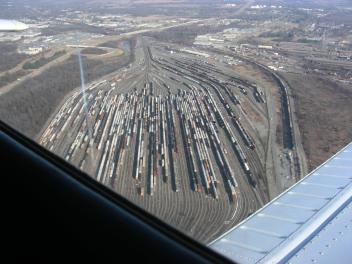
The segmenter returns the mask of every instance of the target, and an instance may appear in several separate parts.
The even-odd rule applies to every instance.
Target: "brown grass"
[[[343,86],[326,78],[318,76],[291,74],[283,74],[291,87],[294,98],[296,111],[299,125],[302,136],[303,146],[307,156],[309,168],[313,169],[322,163],[347,144],[352,141],[352,89]]]

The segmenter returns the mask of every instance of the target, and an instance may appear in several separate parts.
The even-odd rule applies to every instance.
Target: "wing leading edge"
[[[231,259],[240,263],[333,263],[337,260],[341,263],[348,263],[352,256],[350,245],[352,238],[352,143],[351,143],[304,178],[247,219],[211,243],[210,247]]]

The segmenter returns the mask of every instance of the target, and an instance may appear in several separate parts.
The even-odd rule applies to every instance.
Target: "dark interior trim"
[[[0,121],[0,158],[1,174],[5,180],[5,209],[6,229],[4,241],[7,241],[5,250],[13,257],[33,257],[33,260],[43,260],[51,262],[58,260],[72,259],[89,262],[125,259],[151,261],[158,263],[173,262],[201,263],[212,262],[230,263],[227,259],[183,234],[96,181],[59,157],[45,149]]]

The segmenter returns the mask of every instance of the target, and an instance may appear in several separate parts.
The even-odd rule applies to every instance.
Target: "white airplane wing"
[[[351,263],[352,259],[352,142],[350,144],[318,168],[257,212],[211,243],[210,247],[238,263],[311,263]]]

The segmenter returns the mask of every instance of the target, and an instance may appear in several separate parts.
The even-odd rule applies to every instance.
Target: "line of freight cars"
[[[206,83],[213,88],[228,114],[232,119],[235,126],[238,130],[243,140],[247,146],[251,149],[255,149],[255,145],[253,140],[251,138],[248,133],[244,128],[234,113],[230,106],[217,87],[213,84],[210,82],[216,82],[229,96],[229,97],[234,104],[240,104],[239,100],[237,98],[230,89],[229,89],[224,85],[222,85],[215,80],[210,80],[209,78],[209,82]],[[195,83],[200,85],[200,82],[194,78],[191,77],[186,74],[183,74],[183,77]],[[172,72],[180,74],[175,68],[172,68]],[[190,89],[190,85],[184,82],[183,84]],[[167,68],[168,70],[172,67],[168,66]],[[220,120],[221,125],[222,124],[222,120]],[[202,88],[206,89],[203,85]]]
[[[258,100],[256,101],[260,103],[264,103],[266,102],[264,93],[262,89],[256,85],[252,85],[254,86],[254,91],[253,91],[255,99]]]
[[[157,165],[157,159],[160,155],[161,159],[160,161],[165,181],[168,177],[168,158],[166,152],[165,141],[166,137],[163,131],[159,132],[158,119],[160,115],[165,121],[165,110],[164,106],[160,104],[160,98],[152,95],[154,93],[152,84],[146,84],[144,89],[140,95],[135,92],[131,95],[122,95],[117,98],[124,100],[124,107],[120,109],[119,114],[115,114],[115,119],[122,120],[123,128],[123,134],[124,140],[120,140],[119,146],[128,147],[131,141],[131,137],[135,134],[137,135],[136,140],[134,168],[133,174],[136,179],[140,180],[143,172],[147,171],[148,192],[152,195],[154,191],[155,183],[155,178],[158,174]],[[97,131],[94,133],[95,139],[99,136],[99,141],[103,139],[104,144],[103,148],[103,152],[97,173],[98,180],[104,179],[106,173],[110,163],[105,156],[110,156],[111,141],[109,137],[106,137],[105,132],[114,112],[109,108],[113,107],[109,103],[109,107],[101,117],[103,121],[97,124]],[[171,147],[175,145],[176,139],[172,139]],[[109,169],[110,175],[115,169]],[[148,148],[148,153],[144,153],[146,148]],[[105,128],[100,129],[101,125]],[[173,136],[168,134],[171,139]],[[113,134],[112,130],[109,134]],[[161,143],[159,147],[159,140]]]
[[[233,111],[216,86],[208,82],[207,84],[211,86],[215,91],[220,100],[224,106],[227,112],[231,118],[235,126],[238,130],[243,140],[247,146],[251,149],[255,149],[255,144],[233,112]],[[249,168],[248,164],[247,159],[242,150],[238,144],[233,135],[229,137],[233,144],[235,152],[236,153],[241,164],[247,176],[249,183],[254,187],[256,186],[256,182]],[[225,127],[225,120],[222,116],[220,111],[217,107],[212,109],[215,114],[216,118],[221,127]],[[170,70],[174,73],[181,74],[176,68],[168,66],[164,64],[166,69]],[[184,78],[186,76],[188,80],[195,82],[196,84],[200,84],[200,82],[191,77],[187,76],[187,74],[182,73]],[[205,86],[201,85],[200,86],[207,91],[207,94],[213,99],[211,100],[215,105],[215,102],[211,94]],[[189,88],[191,88],[190,85],[184,82],[184,85]],[[229,131],[230,127],[227,125],[226,131]],[[179,63],[179,66],[183,68],[183,64]]]
[[[43,134],[40,140],[40,143],[50,149],[48,150],[53,150],[54,146],[54,141],[62,138],[63,132],[70,128],[79,121],[78,120],[77,117],[82,115],[86,116],[85,112],[85,108],[83,104],[83,99],[80,92],[76,92],[69,100],[67,100],[58,113]],[[82,126],[87,125],[81,121],[79,124]],[[88,104],[88,110],[91,106],[91,104]],[[76,116],[76,118],[72,117]]]
[[[69,130],[60,133],[72,134],[76,133],[72,142],[65,151],[66,158],[70,160],[82,153],[79,165],[82,169],[86,164],[85,158],[95,149],[99,163],[96,169],[96,178],[105,184],[113,182],[122,166],[126,166],[123,161],[126,151],[134,147],[133,152],[135,156],[133,175],[139,182],[143,176],[147,185],[148,193],[153,196],[159,169],[165,182],[171,177],[175,192],[179,190],[177,167],[175,161],[178,150],[178,140],[175,121],[179,120],[184,142],[188,142],[185,147],[186,159],[192,163],[190,171],[194,174],[192,179],[194,191],[200,191],[200,182],[204,182],[207,192],[212,194],[215,199],[219,197],[217,186],[218,182],[212,162],[213,155],[220,164],[220,169],[226,176],[226,183],[234,196],[237,184],[234,174],[217,134],[217,129],[214,123],[214,115],[205,115],[212,108],[201,100],[201,95],[198,90],[187,94],[181,92],[177,95],[169,94],[165,99],[154,95],[153,84],[148,82],[141,92],[134,91],[127,94],[113,94],[112,89],[95,91],[88,95],[88,113],[94,125],[91,129],[93,139],[89,138],[88,128],[82,99],[77,96],[63,106],[58,115],[43,135],[42,141],[49,142],[56,125],[71,126]],[[60,144],[60,138],[56,138],[57,144]],[[140,195],[144,194],[144,190],[140,190]],[[174,110],[179,114],[177,119]],[[213,150],[211,156],[209,150]]]
[[[188,65],[175,59],[175,65],[192,73],[193,74],[192,78],[191,75],[180,71],[173,66],[168,65],[159,61],[154,60],[154,62],[157,62],[163,65],[162,67],[167,70],[191,81],[196,84],[200,85],[200,81],[208,80],[208,81],[216,83],[221,86],[230,97],[231,101],[235,104],[240,104],[236,96],[225,86],[221,85],[215,80],[209,79],[208,75],[201,74],[202,69],[204,71],[203,65],[194,65],[196,64]],[[229,105],[223,97],[218,89],[213,85],[212,86],[217,93],[226,110],[231,117],[235,126],[238,130],[241,136],[245,143],[249,148],[253,149],[255,148],[255,144],[234,114],[232,110]],[[248,180],[251,185],[255,187],[256,183],[250,170],[246,157],[236,140],[235,143],[235,151],[244,170],[245,170]],[[219,110],[215,111],[215,115],[219,124],[223,127],[225,123],[223,119]],[[245,88],[241,87],[242,93],[247,94]],[[191,88],[191,86],[185,82],[183,83],[186,87]],[[195,76],[193,75],[199,75],[200,79]],[[243,84],[248,84],[241,80]],[[212,83],[207,82],[208,85]],[[206,92],[210,95],[209,91]],[[228,129],[231,128],[227,125]],[[215,69],[210,69],[213,71]],[[202,87],[206,89],[203,85]]]
[[[224,118],[215,101],[211,93],[209,91],[204,95],[205,99],[208,103],[208,104],[211,108],[211,112],[215,113],[216,119],[220,126],[224,129],[226,134],[232,145],[233,149],[237,156],[241,165],[245,172],[247,176],[249,182],[254,188],[256,185],[256,181],[255,181],[251,171],[246,157],[236,138],[236,137],[231,129],[230,125],[228,123]],[[234,120],[236,119],[231,119]]]
[[[228,114],[231,118],[234,125],[239,132],[240,136],[248,147],[253,150],[255,147],[254,141],[251,138],[248,133],[239,120],[235,115],[233,111],[217,87],[211,83],[215,83],[221,87],[229,96],[231,100],[234,104],[239,104],[238,100],[230,89],[229,89],[224,85],[220,84],[217,80],[209,78],[207,75],[204,79],[208,80],[207,84],[211,86],[216,93],[223,105]],[[249,181],[252,186],[256,186],[256,182],[253,177],[248,165],[247,159],[243,159],[242,155],[243,151],[236,151],[242,165],[245,171]],[[194,68],[190,68],[187,64],[183,63],[177,61],[176,63],[179,67],[184,68],[184,67],[194,74],[200,74],[199,70],[194,70]],[[188,74],[182,72],[183,77],[197,84],[206,89],[198,80],[201,80],[194,76],[195,78],[190,77]],[[224,125],[224,119],[219,116],[220,111],[216,111],[215,114],[219,123],[222,128]],[[176,68],[164,64],[166,69],[171,69],[172,72],[180,75]],[[248,92],[242,87],[241,91],[245,94]],[[183,84],[190,89],[190,85],[184,82]],[[254,84],[253,87],[257,87]]]
[[[254,187],[256,186],[256,182],[253,177],[248,164],[247,159],[241,148],[238,144],[236,139],[230,127],[223,117],[209,91],[206,92],[208,93],[204,95],[204,102],[207,102],[206,106],[206,110],[201,112],[207,112],[209,117],[208,124],[215,124],[214,115],[211,113],[215,113],[217,121],[221,127],[223,127],[231,142],[235,152],[236,153],[241,164],[245,172],[247,177],[250,184]],[[213,130],[213,135],[217,135],[215,127]],[[202,97],[198,94],[196,98]],[[195,89],[195,86],[188,86]],[[215,141],[220,144],[220,140]],[[212,108],[211,111],[208,106]],[[206,89],[205,87],[202,88]]]
[[[203,184],[204,184],[207,192],[212,194],[217,200],[219,198],[217,189],[218,181],[216,177],[214,169],[209,153],[208,149],[209,143],[207,136],[205,132],[205,125],[203,121],[200,116],[200,112],[198,108],[194,104],[195,98],[184,92],[177,99],[178,111],[180,115],[180,119],[184,122],[180,124],[185,128],[186,146],[190,148],[190,153],[192,153],[192,143],[196,154],[198,167],[200,172],[199,175]],[[185,158],[192,160],[193,166],[193,177],[196,185],[197,181],[196,168],[193,155],[189,154],[190,156]]]
[[[227,184],[231,192],[232,200],[234,200],[235,193],[235,189],[238,185],[234,175],[234,173],[227,158],[225,152],[224,154],[224,149],[220,140],[218,136],[218,132],[215,126],[212,115],[207,115],[204,113],[211,113],[209,107],[206,103],[206,101],[201,101],[199,98],[201,97],[199,91],[193,90],[194,97],[197,105],[199,109],[200,114],[206,126],[206,131],[208,135],[208,141],[209,141],[214,154],[214,156],[219,165],[219,169],[224,174],[227,181],[225,181],[225,185]]]
[[[150,146],[160,146],[161,162],[162,166],[170,161],[170,169],[174,180],[175,190],[178,191],[177,173],[175,173],[176,166],[173,162],[178,151],[177,146],[177,139],[175,125],[174,107],[179,114],[179,118],[182,135],[189,138],[191,132],[193,141],[188,141],[189,145],[194,143],[197,148],[196,152],[201,170],[204,183],[207,187],[207,191],[211,190],[211,191],[217,199],[216,183],[214,170],[210,161],[209,155],[204,147],[204,141],[199,137],[205,133],[196,128],[193,120],[186,121],[182,110],[184,106],[180,104],[180,96],[170,95],[164,100],[151,96],[146,98],[156,98],[155,100],[159,108],[159,118],[157,117],[158,122],[154,123],[153,122],[154,113],[153,102],[148,113],[149,121],[149,136]],[[192,161],[192,166],[190,171],[194,173],[197,172],[196,159],[192,148],[186,148],[185,152],[188,158],[188,161]],[[137,132],[137,145],[140,145],[141,139],[141,125],[139,122]],[[193,175],[193,189],[199,191],[198,177]],[[156,155],[157,151],[149,149],[149,155],[153,160]],[[137,160],[142,159],[141,151],[137,149]],[[163,170],[168,175],[169,169],[167,165]],[[155,162],[149,164],[149,168],[155,168]],[[140,166],[140,162],[136,162],[137,171]],[[154,129],[157,130],[159,126],[159,133],[154,133]],[[149,169],[149,173],[153,173],[154,169]],[[150,176],[151,182],[153,182],[154,176]],[[154,137],[159,134],[159,138]],[[153,185],[148,187],[152,189]],[[147,99],[149,100],[154,101],[154,99]],[[187,125],[190,124],[192,129]],[[212,181],[212,185],[208,183]],[[168,148],[165,147],[167,144]]]
[[[242,125],[238,118],[234,113],[229,104],[223,96],[217,87],[211,83],[208,83],[209,86],[213,88],[228,114],[231,118],[235,126],[239,132],[246,145],[251,149],[255,149],[255,145],[253,140],[251,138],[248,133]],[[237,98],[230,89],[229,89],[224,85],[222,85],[215,80],[211,80],[217,83],[228,95],[231,100],[234,104],[240,104],[240,103]]]

